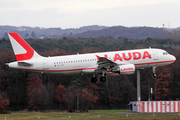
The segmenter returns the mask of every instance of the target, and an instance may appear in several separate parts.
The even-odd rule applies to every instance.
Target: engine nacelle
[[[134,74],[135,70],[135,65],[133,64],[129,64],[125,65],[121,65],[114,68],[113,67],[111,71],[115,73],[124,74]]]

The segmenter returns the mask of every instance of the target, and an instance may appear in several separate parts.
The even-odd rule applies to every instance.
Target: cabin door
[[[48,60],[43,60],[43,69],[45,70],[49,69],[48,64]]]
[[[158,60],[158,54],[156,50],[152,50],[153,56],[153,60]]]

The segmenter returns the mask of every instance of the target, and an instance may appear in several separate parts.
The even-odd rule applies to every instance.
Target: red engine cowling
[[[112,68],[112,70],[111,71],[115,73],[124,74],[134,74],[135,70],[135,68],[134,64],[128,64],[126,65],[122,65],[115,67],[117,68]]]

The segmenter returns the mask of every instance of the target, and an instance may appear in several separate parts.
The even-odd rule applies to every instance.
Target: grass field
[[[14,112],[10,114],[0,114],[0,120],[38,120],[60,120],[58,119],[65,120],[71,120],[69,119],[78,120],[99,120],[112,120],[110,119],[116,120],[121,119],[142,120],[146,119],[153,120],[170,120],[168,119],[175,120],[179,120],[180,118],[180,114],[178,113],[130,113],[125,110],[92,110],[87,113],[77,113],[59,112],[49,112],[45,113],[41,112]]]

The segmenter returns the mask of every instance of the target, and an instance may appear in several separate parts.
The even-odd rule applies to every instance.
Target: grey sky
[[[77,28],[82,26],[93,25],[116,26],[120,25],[129,27],[138,26],[162,27],[163,23],[167,27],[173,28],[180,27],[180,0],[120,0],[27,0],[2,0],[0,3],[0,25],[25,26],[29,26],[36,27],[34,26],[43,27],[51,27],[72,28]]]

